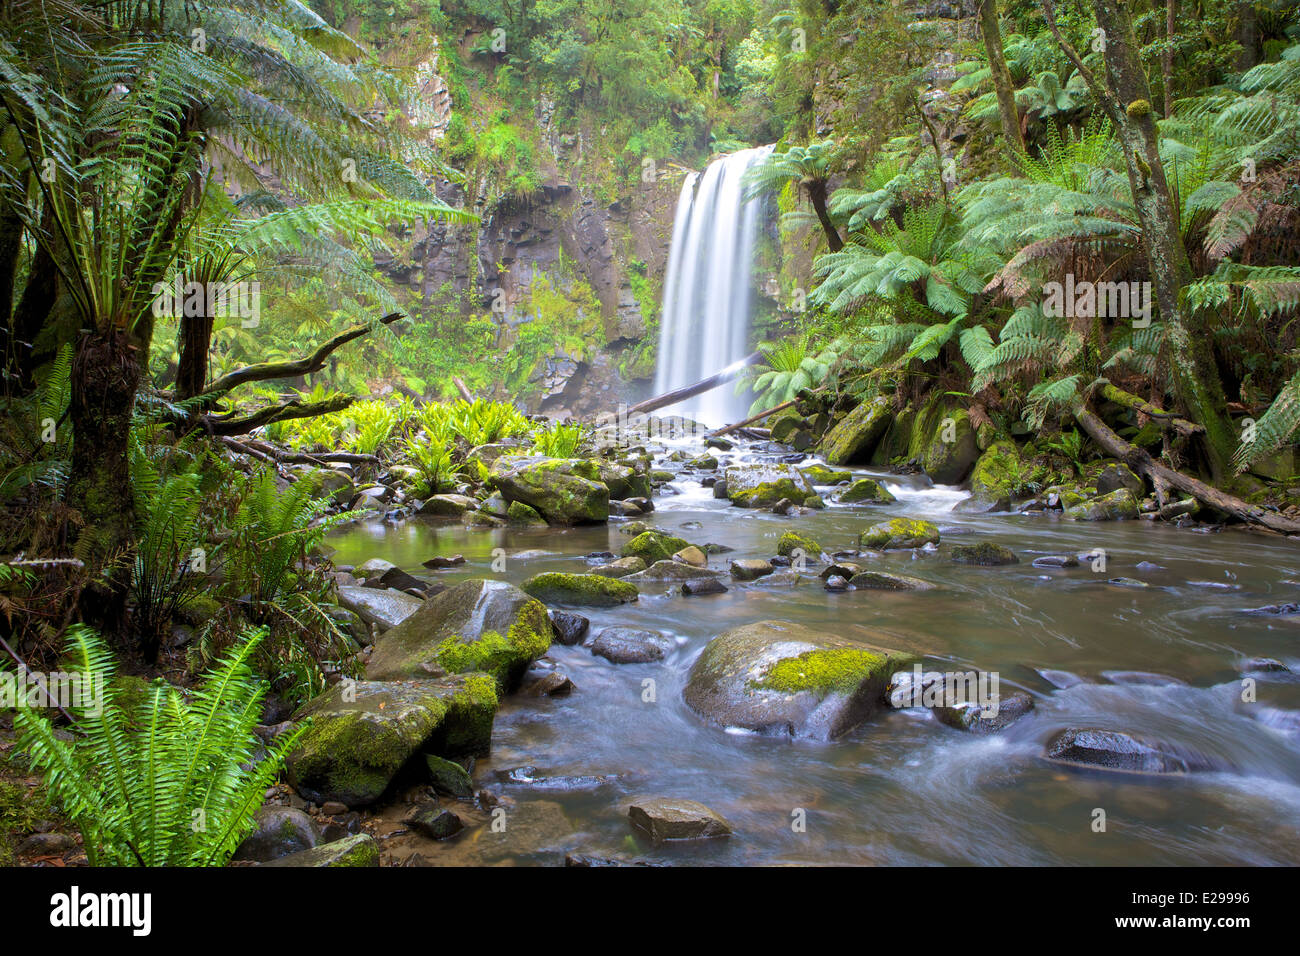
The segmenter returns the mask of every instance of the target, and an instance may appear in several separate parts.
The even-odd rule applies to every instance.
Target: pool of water
[[[1294,864],[1300,862],[1300,731],[1300,682],[1260,681],[1255,704],[1242,702],[1241,659],[1271,656],[1300,672],[1300,617],[1245,616],[1243,609],[1300,600],[1300,552],[1293,541],[1229,530],[1210,534],[1138,521],[1094,524],[1041,516],[956,514],[950,510],[966,493],[924,479],[860,471],[880,478],[900,499],[894,505],[835,505],[812,515],[788,517],[730,507],[687,473],[671,484],[680,494],[659,496],[649,523],[700,544],[712,542],[735,549],[709,561],[722,569],[733,558],[770,558],[783,531],[797,529],[832,551],[851,548],[863,527],[892,516],[924,517],[940,525],[945,544],[993,540],[1017,551],[1021,564],[994,568],[953,566],[945,552],[896,552],[873,560],[882,569],[923,578],[939,586],[924,592],[827,591],[813,574],[798,586],[733,585],[726,594],[689,598],[644,589],[638,603],[610,610],[584,609],[594,633],[613,624],[658,629],[677,641],[666,661],[616,666],[580,647],[552,646],[548,657],[577,687],[568,698],[507,697],[497,718],[492,753],[475,766],[475,781],[514,800],[524,832],[426,852],[436,862],[552,863],[562,851],[658,861],[721,864]],[[1035,697],[1035,711],[998,735],[974,735],[943,726],[926,710],[887,711],[829,743],[730,733],[706,724],[681,701],[689,665],[711,638],[729,627],[765,619],[791,620],[843,637],[924,653],[959,668],[997,670],[1003,695],[1021,689]],[[543,570],[584,571],[588,552],[617,551],[627,539],[615,525],[571,529],[467,531],[458,525],[416,519],[397,526],[357,524],[332,536],[337,565],[381,557],[419,575],[430,556],[463,553],[468,562],[437,580],[490,577],[516,583]],[[1068,726],[1107,728],[1165,740],[1209,755],[1222,770],[1158,778],[1068,770],[1042,759],[1044,742]],[[736,831],[730,839],[655,847],[632,833],[625,816],[630,799],[647,795],[688,796],[727,816]],[[1105,568],[1034,569],[1033,556],[1105,550]],[[1111,683],[1101,674],[1118,670],[1156,672],[1181,682],[1157,686]],[[1041,669],[1068,671],[1086,681],[1062,691],[1039,675]],[[1147,582],[1142,590],[1107,583],[1118,576]],[[527,782],[511,782],[508,772],[532,765]],[[1098,808],[1105,811],[1105,833],[1094,830]]]

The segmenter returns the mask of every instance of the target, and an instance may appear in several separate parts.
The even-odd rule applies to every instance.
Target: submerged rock
[[[419,751],[437,752],[449,755],[487,752],[497,701],[495,682],[483,673],[430,680],[395,682],[341,682],[303,708],[295,717],[313,720],[285,764],[289,782],[303,797],[318,803],[337,801],[353,808],[377,802],[400,771]]]
[[[815,490],[805,475],[792,465],[785,464],[769,465],[751,464],[729,467],[726,471],[726,496],[734,505],[749,508],[762,508],[771,507],[783,498],[801,502],[815,495]]]
[[[980,566],[1002,566],[1020,563],[1018,557],[1008,548],[992,542],[982,542],[974,545],[960,545],[953,547],[950,556],[953,563]]]
[[[483,671],[491,674],[505,691],[514,688],[531,662],[546,652],[553,635],[545,606],[518,588],[503,582],[478,579],[462,582],[426,602],[423,607],[377,641],[367,667],[367,676],[375,680],[396,680],[425,677],[431,674]]]
[[[1094,729],[1067,728],[1056,735],[1048,742],[1045,753],[1048,759],[1060,764],[1117,771],[1157,774],[1180,773],[1211,769],[1210,761],[1204,757],[1161,742],[1147,742],[1123,732]]]
[[[558,572],[546,572],[532,577],[523,582],[522,587],[528,594],[548,604],[565,604],[582,606],[611,607],[636,601],[639,594],[637,587],[623,580],[592,574],[578,574]]]
[[[592,653],[616,664],[635,663],[644,663],[662,660],[673,645],[672,640],[658,631],[620,627],[603,629],[593,642],[591,648]]]
[[[736,727],[758,732],[824,739],[837,737],[859,724],[883,705],[884,690],[892,673],[916,658],[827,635],[797,624],[781,621],[763,621],[731,629],[712,639],[691,668],[683,697],[688,706],[708,721],[720,727]]]
[[[644,832],[655,842],[723,837],[732,833],[731,825],[720,815],[706,806],[695,801],[678,798],[658,797],[636,801],[629,808],[628,814],[631,825]]]
[[[1073,568],[1079,566],[1079,562],[1076,556],[1072,555],[1046,555],[1034,559],[1031,564],[1037,568]]]
[[[921,548],[928,544],[937,544],[941,538],[938,528],[930,522],[914,519],[896,518],[872,526],[860,535],[859,542],[862,547],[885,550]]]

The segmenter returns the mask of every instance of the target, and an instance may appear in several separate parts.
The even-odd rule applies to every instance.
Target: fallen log
[[[755,364],[763,359],[762,352],[755,352],[735,362],[711,376],[690,385],[681,387],[646,400],[630,407],[627,411],[627,415],[646,414],[710,390],[737,378],[750,365]]]
[[[1203,426],[1181,418],[1172,413],[1151,404],[1138,396],[1119,388],[1113,384],[1105,383],[1100,390],[1102,396],[1108,400],[1137,411],[1155,421],[1164,428],[1171,429],[1185,437],[1191,437],[1205,432]]]
[[[461,378],[457,376],[453,376],[452,381],[455,386],[464,400],[468,402],[473,403],[475,399],[472,393],[467,387]]]
[[[1074,418],[1087,434],[1110,456],[1121,460],[1137,473],[1151,479],[1158,492],[1173,487],[1193,497],[1200,503],[1254,527],[1289,535],[1300,534],[1300,522],[1244,501],[1210,486],[1199,480],[1158,463],[1144,450],[1122,439],[1095,414],[1080,404],[1073,412]]]
[[[796,404],[797,399],[793,399],[741,421],[706,433],[705,438],[717,437],[745,427]]]

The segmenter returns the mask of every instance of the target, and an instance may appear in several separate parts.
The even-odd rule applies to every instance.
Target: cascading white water
[[[711,163],[703,173],[690,173],[683,185],[676,211],[664,291],[655,395],[699,381],[746,357],[750,322],[752,254],[763,200],[743,201],[742,177],[747,169],[765,159],[773,148],[767,146],[734,152]],[[734,384],[728,383],[662,410],[659,414],[679,414],[712,426],[740,420],[748,404],[744,396],[734,395]]]

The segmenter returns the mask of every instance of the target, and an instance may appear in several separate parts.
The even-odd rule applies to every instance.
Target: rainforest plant
[[[74,709],[73,737],[69,740],[39,711],[20,707],[15,717],[23,749],[43,778],[50,797],[80,829],[91,866],[223,866],[254,827],[254,815],[306,726],[301,724],[267,744],[254,733],[268,686],[252,672],[249,662],[265,636],[265,630],[249,630],[188,695],[157,680],[136,700],[127,698],[116,679],[112,653],[92,629],[75,625],[67,632],[68,673],[80,680],[82,687],[101,689],[102,697]]]

